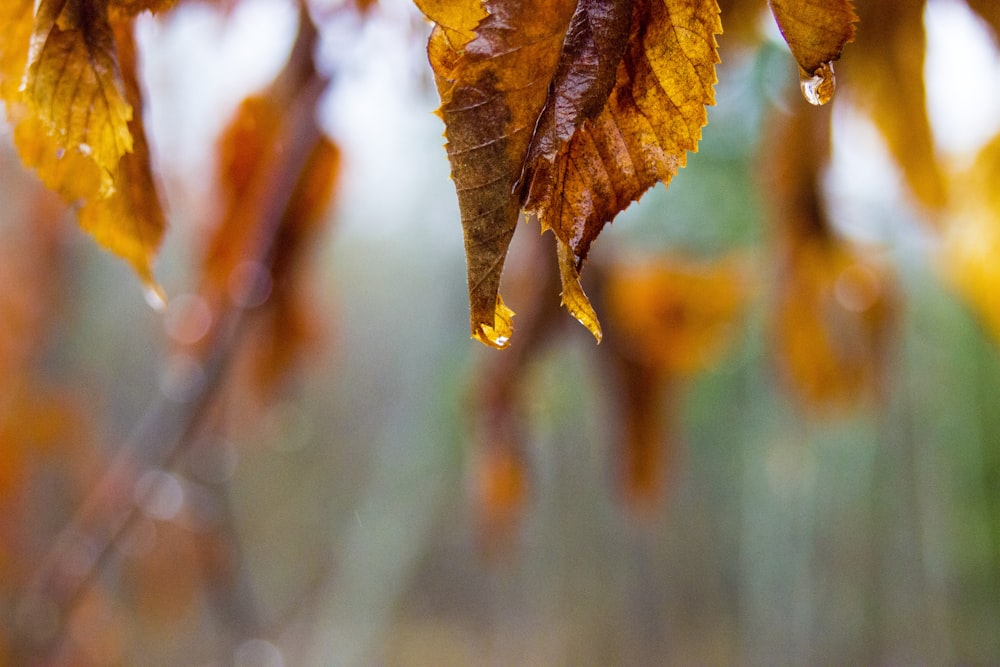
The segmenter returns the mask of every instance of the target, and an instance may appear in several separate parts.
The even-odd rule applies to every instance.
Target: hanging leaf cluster
[[[716,37],[723,29],[716,0],[546,0],[540,3],[515,0],[416,1],[435,26],[427,46],[441,101],[439,113],[445,122],[448,154],[459,201],[466,247],[472,337],[499,349],[510,343],[513,313],[499,295],[500,276],[520,212],[536,217],[543,230],[553,230],[556,241],[563,304],[600,342],[602,333],[598,318],[580,284],[580,272],[593,243],[605,225],[657,182],[667,183],[696,148],[707,120],[706,107],[714,102],[715,67],[719,60]],[[803,87],[812,102],[823,103],[833,94],[832,63],[853,35],[855,16],[848,0],[836,2],[774,2],[771,6],[808,83]]]

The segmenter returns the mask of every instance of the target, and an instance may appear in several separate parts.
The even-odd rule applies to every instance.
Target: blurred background
[[[296,361],[276,379],[254,384],[241,356],[224,368],[217,386],[192,350],[209,326],[197,275],[218,214],[219,139],[242,100],[267,86],[284,64],[296,32],[297,8],[288,0],[244,0],[226,5],[192,2],[137,23],[150,137],[171,226],[155,272],[171,300],[165,314],[150,309],[129,267],[99,249],[21,167],[5,128],[0,136],[0,658],[10,664],[327,665],[991,664],[1000,660],[1000,359],[997,354],[1000,160],[992,138],[1000,129],[1000,18],[988,4],[950,0],[857,3],[863,22],[839,64],[836,100],[818,109],[801,98],[794,62],[761,2],[724,2],[717,97],[699,149],[666,189],[658,185],[605,230],[583,275],[607,334],[601,346],[559,307],[552,239],[530,222],[516,236],[503,285],[517,328],[510,350],[496,352],[469,340],[461,228],[425,46],[430,27],[406,0],[312,3],[320,38],[317,63],[332,82],[320,105],[318,123],[340,150],[336,188],[304,256],[297,326],[281,335]]]

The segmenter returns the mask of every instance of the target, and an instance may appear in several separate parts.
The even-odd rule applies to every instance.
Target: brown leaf
[[[19,101],[19,90],[23,77],[28,55],[28,46],[33,30],[33,0],[6,0],[0,4],[0,26],[3,26],[3,38],[0,42],[0,96],[9,106]]]
[[[102,245],[130,263],[141,278],[152,291],[158,290],[152,272],[152,263],[161,243],[166,224],[152,172],[149,152],[142,120],[142,98],[136,74],[136,55],[131,23],[116,24],[116,33],[126,97],[136,113],[127,126],[133,138],[133,150],[121,157],[115,176],[115,190],[106,198],[92,198],[78,210],[78,217],[81,227],[88,232]]]
[[[253,338],[255,344],[252,356],[255,361],[257,385],[267,389],[277,386],[279,381],[300,357],[310,341],[317,339],[316,300],[309,287],[316,282],[312,275],[311,251],[329,219],[328,212],[340,167],[340,151],[330,140],[323,138],[313,149],[301,179],[297,185],[275,241],[275,255],[271,270],[274,277],[272,290],[264,309],[259,313],[262,329]]]
[[[661,494],[665,476],[674,458],[675,439],[664,416],[671,389],[680,380],[710,367],[727,347],[746,301],[749,283],[741,260],[734,258],[705,262],[675,257],[659,257],[630,263],[617,262],[605,268],[603,303],[607,313],[611,362],[614,366],[610,400],[617,405],[620,423],[615,430],[619,439],[616,460],[622,493],[630,509],[640,513],[652,510]]]
[[[985,21],[991,28],[996,38],[1000,39],[1000,4],[992,0],[967,0],[969,7]]]
[[[774,352],[786,380],[807,407],[818,409],[853,405],[861,398],[879,394],[884,345],[894,317],[896,301],[894,283],[888,270],[870,254],[853,247],[833,232],[822,193],[822,174],[829,156],[830,109],[816,110],[796,106],[790,116],[774,118],[774,135],[764,145],[768,146],[772,213],[777,230],[777,291],[773,314]]]
[[[672,376],[688,376],[711,366],[727,346],[735,322],[744,308],[748,295],[749,280],[742,260],[733,257],[707,262],[674,257],[659,257],[627,264],[617,263],[609,267],[606,282],[606,303],[619,345],[628,356]]]
[[[869,116],[884,136],[891,153],[900,167],[912,193],[921,204],[931,211],[943,209],[947,199],[947,191],[934,148],[934,142],[926,107],[926,91],[924,79],[925,33],[923,20],[924,0],[895,0],[891,2],[870,0],[858,5],[862,28],[843,62],[843,71],[850,80],[850,97]]]
[[[439,113],[445,122],[448,152],[462,216],[468,271],[472,336],[495,347],[506,347],[512,330],[511,311],[504,306],[498,292],[503,263],[517,221],[520,205],[514,193],[534,127],[547,99],[548,87],[555,71],[574,5],[570,0],[549,0],[537,3],[524,0],[481,2],[470,0],[440,7],[422,7],[432,12],[427,16],[438,24],[430,37],[428,50],[442,102]],[[482,6],[490,13],[482,18]]]
[[[845,44],[853,40],[855,31],[855,23],[858,19],[850,0],[769,0],[774,17],[799,66],[802,82],[803,93],[812,104],[824,104],[832,98],[835,85],[832,63],[839,59]]]
[[[15,39],[0,46],[0,90],[8,106],[8,115],[14,125],[14,139],[25,165],[35,169],[46,186],[60,193],[66,201],[79,206],[79,223],[103,246],[129,261],[152,294],[159,294],[150,268],[166,226],[151,170],[141,115],[142,97],[135,74],[136,58],[129,22],[112,29],[104,2],[84,0],[42,0],[33,16],[31,2],[17,0],[5,9]],[[17,80],[24,85],[15,88],[12,83],[18,68]],[[27,25],[31,26],[30,36],[25,35]]]
[[[77,151],[91,158],[103,172],[102,189],[105,196],[113,190],[113,173],[121,156],[132,150],[132,136],[127,125],[133,115],[133,110],[126,100],[118,64],[114,37],[104,3],[81,0],[41,0],[36,12],[23,87],[25,99],[30,108],[60,149]]]
[[[495,0],[483,4],[470,0],[463,3],[419,3],[437,25],[427,46],[441,97],[449,154],[465,231],[473,338],[498,347],[506,346],[511,332],[509,311],[498,296],[500,276],[521,205],[538,216],[544,230],[552,228],[557,236],[565,306],[600,339],[598,320],[579,284],[579,270],[602,226],[659,180],[665,182],[685,163],[686,150],[695,150],[706,118],[705,105],[712,103],[717,58],[714,35],[721,31],[715,0],[550,0],[541,3]],[[483,6],[489,14],[475,23]]]
[[[282,145],[290,141],[290,133],[302,130],[288,125],[284,107],[291,87],[311,75],[311,52],[293,55],[289,65],[269,89],[242,102],[218,142],[220,203],[219,220],[206,246],[198,295],[215,323],[234,306],[255,309],[247,351],[256,388],[272,390],[316,331],[314,299],[309,291],[310,252],[329,218],[327,214],[339,170],[340,154],[336,146],[325,137],[312,144],[307,161],[297,183],[288,185],[292,191],[276,230],[263,229],[268,220],[261,212],[273,208],[274,198],[288,195],[275,191],[275,175],[282,162]]]
[[[714,2],[666,2],[641,0],[635,3],[628,46],[616,71],[616,82],[600,115],[583,123],[552,161],[536,160],[525,208],[537,214],[544,229],[551,227],[557,236],[563,288],[563,299],[572,314],[600,339],[600,328],[596,317],[579,284],[579,272],[591,246],[605,224],[657,182],[667,183],[686,160],[686,152],[696,150],[702,127],[707,121],[706,105],[714,103],[716,48],[714,35],[721,30]],[[557,97],[548,104],[561,104]]]
[[[109,14],[112,21],[121,21],[130,19],[142,12],[147,11],[154,13],[168,10],[177,4],[177,0],[110,0],[108,4]]]
[[[720,12],[725,30],[720,40],[732,47],[732,41],[743,42],[757,42],[760,38],[761,16],[767,4],[767,0],[719,0]]]
[[[880,264],[834,239],[817,239],[796,246],[784,265],[775,312],[775,352],[787,380],[807,406],[819,409],[856,404],[862,398],[878,395],[884,344],[894,311],[893,286],[887,270]]]
[[[1000,285],[1000,263],[996,262],[1000,248],[1000,190],[995,186],[1000,180],[1000,134],[981,149],[972,167],[964,173],[957,174],[954,180],[954,207],[949,216],[949,224],[944,231],[941,268],[957,292],[974,308],[985,327],[995,339],[1000,340],[1000,304],[996,298]]]

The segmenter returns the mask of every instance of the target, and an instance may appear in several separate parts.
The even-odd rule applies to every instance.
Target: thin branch
[[[37,658],[54,655],[64,640],[68,620],[109,562],[123,539],[141,518],[140,508],[157,492],[154,484],[137,494],[112,522],[105,535],[95,538],[90,527],[105,522],[123,480],[134,480],[135,471],[172,467],[197,439],[207,414],[217,399],[234,354],[247,330],[248,308],[230,301],[197,362],[200,378],[180,400],[158,393],[150,402],[137,425],[79,510],[57,538],[15,607],[14,619],[20,628],[30,629],[42,613],[53,630],[48,636],[25,640],[19,650],[27,657]],[[313,68],[312,60],[317,34],[305,8],[300,13],[300,29],[288,63],[272,87],[272,92],[288,100],[283,118],[283,150],[276,152],[263,182],[270,184],[258,224],[253,256],[264,266],[273,266],[276,238],[298,182],[321,135],[314,116],[317,103],[328,82]],[[85,548],[95,555],[86,571],[75,577],[69,576],[69,565]],[[186,372],[168,359],[162,369],[164,373]],[[58,614],[53,626],[50,618],[53,609]]]

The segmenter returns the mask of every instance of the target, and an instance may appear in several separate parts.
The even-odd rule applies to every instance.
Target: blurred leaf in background
[[[41,2],[60,32],[114,27],[115,88],[132,109],[133,150],[104,173],[80,147],[57,152],[19,91],[36,22],[30,2],[0,7],[10,29],[0,43],[0,86],[12,127],[0,133],[0,658],[3,664],[473,664],[992,663],[1000,660],[1000,362],[996,346],[996,151],[1000,114],[996,10],[991,2],[950,0],[828,3],[840,20],[816,67],[839,55],[835,96],[822,108],[809,105],[798,86],[804,59],[787,19],[817,3],[721,1],[717,103],[687,164],[604,227],[581,282],[604,320],[602,345],[559,311],[560,274],[550,238],[525,229],[512,240],[501,289],[518,311],[517,334],[502,353],[469,342],[461,207],[441,133],[456,141],[439,85],[462,68],[503,75],[489,63],[452,62],[477,39],[484,5],[439,22],[428,65],[425,44],[447,2],[347,2],[263,0],[169,2]],[[135,276],[97,250],[18,161],[15,150],[75,204],[109,179],[135,205],[160,186],[170,225],[157,264],[157,279],[170,299],[162,316],[145,307]],[[560,172],[606,122],[605,106],[582,102],[552,136],[583,131],[552,151],[519,139],[536,170]],[[539,107],[574,69],[553,49],[549,78],[527,91]],[[620,43],[624,67],[606,71],[581,90],[597,93],[645,64]],[[523,165],[515,160],[496,195],[514,212],[539,198],[511,196]],[[560,4],[566,33],[577,10],[603,3]],[[713,4],[633,2],[644,11]]]

